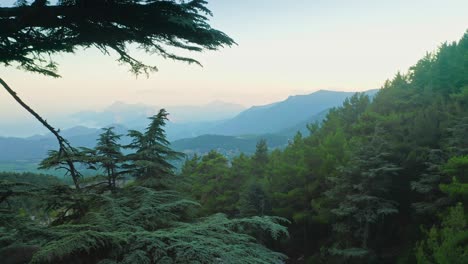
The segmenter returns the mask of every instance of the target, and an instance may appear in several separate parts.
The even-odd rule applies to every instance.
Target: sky
[[[93,49],[81,51],[74,55],[62,55],[54,58],[60,63],[59,72],[63,78],[56,79],[1,66],[0,75],[23,99],[44,116],[94,109],[101,109],[117,101],[155,105],[163,107],[174,105],[200,105],[215,101],[222,101],[249,106],[266,104],[284,99],[291,95],[310,93],[322,89],[346,91],[359,91],[377,88],[399,71],[405,72],[429,51],[435,51],[442,42],[459,40],[468,27],[468,1],[464,0],[395,0],[391,1],[359,0],[297,0],[293,1],[265,0],[210,0],[208,6],[215,14],[211,19],[211,25],[232,37],[239,44],[216,51],[190,54],[202,63],[203,67],[137,54],[147,62],[157,65],[160,70],[147,78],[143,75],[137,78],[116,62],[116,56],[106,56]],[[5,91],[0,90],[0,128],[20,120],[33,121],[12,99]],[[15,0],[0,0],[0,6],[7,6]]]

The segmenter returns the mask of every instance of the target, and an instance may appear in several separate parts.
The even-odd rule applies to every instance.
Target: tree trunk
[[[80,190],[79,181],[80,174],[76,169],[74,165],[73,161],[67,148],[72,149],[68,142],[60,135],[58,131],[54,128],[44,119],[30,107],[25,103],[21,99],[8,85],[1,77],[0,82],[5,89],[16,101],[19,104],[32,115],[56,137],[60,148],[59,153],[63,153],[65,157],[68,166],[69,166],[70,170],[69,170],[73,180],[76,189]]]

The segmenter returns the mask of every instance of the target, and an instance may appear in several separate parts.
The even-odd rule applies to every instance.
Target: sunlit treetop
[[[53,55],[60,53],[73,53],[79,48],[97,47],[104,54],[117,53],[119,63],[127,65],[134,74],[147,74],[157,70],[156,66],[146,64],[132,56],[129,52],[129,46],[135,47],[151,55],[159,55],[165,58],[199,64],[196,59],[178,55],[173,52],[174,48],[192,51],[213,50],[234,44],[233,40],[221,31],[212,28],[209,24],[209,18],[212,14],[206,6],[207,2],[203,0],[180,1],[176,0],[65,0],[53,1],[38,0],[34,1],[20,0],[13,6],[0,8],[0,62],[7,66],[15,66],[26,71],[34,72],[59,78],[57,64],[53,59]]]

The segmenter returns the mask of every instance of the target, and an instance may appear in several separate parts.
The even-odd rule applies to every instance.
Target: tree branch
[[[63,154],[68,165],[70,169],[69,170],[73,179],[76,189],[80,190],[79,181],[80,173],[76,169],[70,154],[68,150],[73,151],[73,149],[66,139],[63,138],[55,128],[54,128],[44,119],[30,107],[25,103],[22,100],[16,93],[15,91],[11,89],[5,81],[0,77],[0,83],[5,89],[15,100],[19,104],[32,115],[55,136],[59,144],[60,149],[59,152]]]
[[[138,0],[125,3],[115,3],[104,5],[90,0],[91,5],[87,6],[77,5],[57,5],[36,7],[32,6],[27,6],[0,8],[0,62],[8,66],[14,63],[18,63],[19,67],[27,71],[35,72],[59,78],[56,62],[42,58],[40,54],[49,56],[61,53],[72,53],[78,48],[96,47],[106,55],[109,49],[114,50],[120,55],[119,61],[129,66],[135,74],[153,72],[157,67],[145,64],[128,54],[128,47],[131,43],[146,53],[159,55],[163,57],[186,62],[200,64],[194,59],[174,54],[167,47],[199,52],[205,49],[212,50],[225,46],[230,46],[236,43],[221,31],[211,28],[208,22],[208,18],[199,13],[211,15],[204,0],[192,0],[187,2],[177,1],[153,1]]]

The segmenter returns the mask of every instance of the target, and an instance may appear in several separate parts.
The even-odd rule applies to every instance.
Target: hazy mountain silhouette
[[[173,142],[173,146],[176,150],[188,153],[205,153],[212,149],[216,149],[225,154],[244,152],[249,153],[255,149],[256,142],[261,138],[267,138],[271,147],[277,147],[286,144],[288,139],[292,138],[297,131],[307,134],[307,124],[320,122],[325,118],[329,108],[341,105],[346,98],[354,94],[354,92],[338,92],[321,90],[311,94],[292,96],[283,101],[261,106],[252,107],[242,112],[233,118],[222,121],[177,123],[172,121],[168,122],[166,129],[168,139]],[[122,134],[122,144],[128,143],[130,139],[126,135],[128,129],[143,129],[148,123],[147,117],[152,115],[157,108],[139,104],[129,104],[118,102],[99,112],[88,111],[75,114],[74,118],[79,117],[84,123],[93,122],[94,126],[108,127],[113,126],[118,134]],[[57,149],[56,139],[50,134],[34,136],[27,138],[0,137],[0,161],[16,162],[25,160],[36,162],[44,158],[48,150]],[[80,125],[61,131],[62,135],[69,140],[71,144],[77,147],[94,147],[101,129]],[[239,108],[233,104],[231,108],[222,102],[216,102],[208,106],[196,107],[192,109],[193,115],[197,111],[208,111],[213,108],[230,108],[223,113],[234,111]],[[378,90],[371,90],[366,92],[372,97]],[[189,108],[183,108],[185,112]]]
[[[170,113],[169,117],[172,123],[184,123],[205,122],[214,121],[231,118],[241,112],[245,107],[235,104],[217,101],[205,105],[197,106],[172,106],[162,107],[139,104],[130,104],[122,102],[116,102],[101,111],[84,111],[73,114],[71,117],[76,120],[77,124],[94,127],[101,127],[111,123],[120,124],[134,128],[145,127],[147,124],[147,118],[157,113],[160,108],[164,108]]]
[[[254,106],[240,113],[239,115],[216,126],[210,130],[212,134],[229,135],[278,133],[296,126],[302,123],[306,124],[310,118],[330,108],[340,106],[346,98],[352,96],[356,92],[345,92],[321,90],[307,95],[301,95],[291,96],[284,101],[262,106]],[[376,90],[370,90],[365,92],[372,96],[378,91]]]

